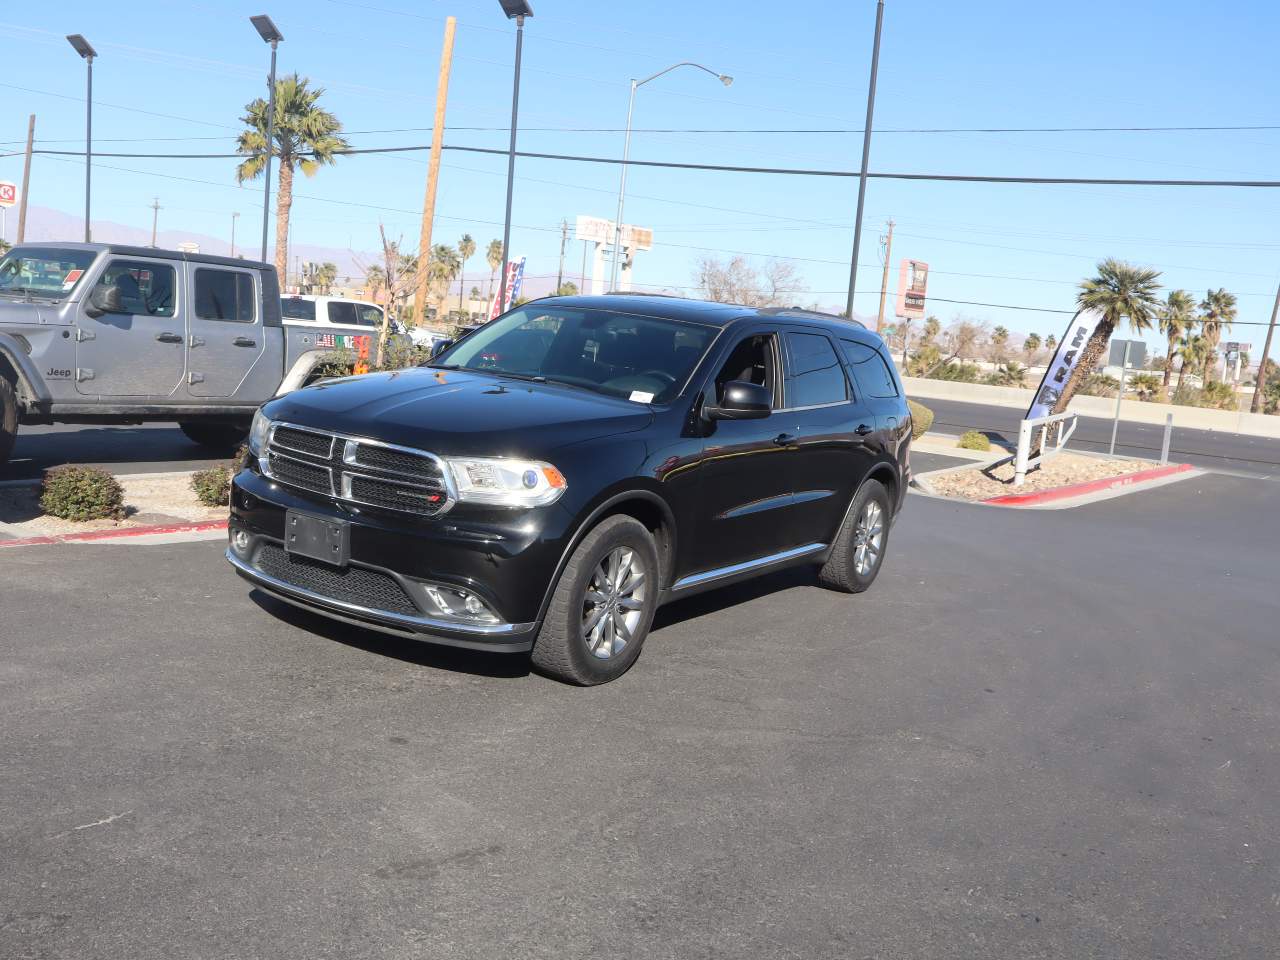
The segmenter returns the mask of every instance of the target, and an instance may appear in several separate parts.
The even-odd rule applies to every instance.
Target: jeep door
[[[76,389],[82,396],[133,397],[161,400],[171,398],[179,391],[186,365],[186,336],[179,280],[180,262],[155,258],[109,256],[94,286],[84,292],[76,308]],[[119,292],[121,311],[92,317],[87,313],[94,292],[114,288]]]
[[[877,460],[876,417],[864,398],[851,389],[834,342],[821,328],[797,328],[786,331],[783,338],[786,349],[788,414],[797,420],[799,443],[790,462],[793,473],[793,505],[790,516],[803,543],[831,543],[855,492]]]
[[[267,345],[263,324],[261,278],[257,270],[189,262],[191,299],[188,393],[197,398],[229,398],[237,395],[265,354]],[[245,399],[262,399],[272,395],[280,374],[279,369],[267,370],[264,363],[261,372],[263,384],[248,392]]]
[[[784,399],[781,348],[776,328],[754,328],[729,340],[704,387],[701,402],[705,409],[720,402],[726,382],[744,379],[770,388],[775,410],[768,418],[753,420],[705,420],[696,540],[688,568],[701,572],[763,558],[795,545],[789,521],[791,497],[791,473],[788,465],[795,452],[796,429],[794,420],[780,412]]]

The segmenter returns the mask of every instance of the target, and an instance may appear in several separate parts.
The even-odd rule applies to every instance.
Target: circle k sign
[[[15,205],[17,201],[17,188],[15,184],[8,182],[0,182],[0,206],[5,207],[11,207]]]

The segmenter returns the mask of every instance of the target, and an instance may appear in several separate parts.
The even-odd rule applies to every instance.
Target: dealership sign
[[[616,222],[608,219],[579,215],[576,219],[575,232],[577,239],[601,245],[613,245]],[[641,251],[648,251],[652,249],[653,237],[653,229],[623,224],[621,232],[622,248]]]
[[[1102,318],[1102,314],[1098,310],[1086,309],[1076,313],[1060,341],[1024,419],[1036,419],[1050,415],[1065,386],[1078,364],[1086,343]]]
[[[8,208],[17,204],[17,188],[15,184],[11,182],[0,182],[0,207]]]
[[[928,264],[918,260],[902,259],[900,267],[899,281],[896,305],[896,316],[907,319],[920,319],[924,317],[925,311],[928,271]]]
[[[498,296],[496,292],[490,310],[489,319],[493,319],[510,308],[511,304],[519,297],[522,286],[526,258],[522,257],[517,260],[510,261],[506,264],[505,297],[505,302],[500,305]]]

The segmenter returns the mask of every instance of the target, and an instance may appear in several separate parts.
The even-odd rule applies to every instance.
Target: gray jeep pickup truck
[[[96,243],[31,243],[14,247],[0,259],[0,466],[7,462],[20,424],[77,423],[132,424],[148,421],[174,421],[192,441],[215,448],[230,448],[245,438],[254,410],[267,400],[318,379],[317,363],[336,352],[371,355],[377,331],[361,336],[282,325],[279,284],[274,268],[264,263],[174,251]]]

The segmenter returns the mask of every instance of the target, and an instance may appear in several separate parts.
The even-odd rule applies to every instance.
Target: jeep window
[[[357,305],[357,312],[358,316],[357,323],[362,326],[380,327],[383,320],[383,315],[382,311],[379,307],[367,305]]]
[[[791,387],[788,406],[795,408],[842,402],[848,399],[846,378],[837,354],[827,337],[819,334],[787,332],[786,336],[791,368]]]
[[[609,395],[662,403],[675,397],[714,337],[716,328],[663,318],[648,317],[590,308],[544,307],[531,304],[506,314],[442,353],[430,366],[468,369],[566,383]]]
[[[108,265],[99,279],[95,289],[115,288],[119,290],[124,314],[171,317],[175,314],[176,302],[175,294],[176,274],[173,266],[141,261],[113,260]]]
[[[95,258],[96,251],[24,246],[9,251],[0,260],[0,296],[29,296],[53,299],[62,299],[72,292]]]
[[[347,302],[330,302],[327,306],[327,317],[329,323],[338,325],[353,326],[359,324],[355,304]]]
[[[299,297],[287,297],[281,299],[281,311],[283,318],[311,322],[316,320],[316,306],[314,301],[306,300]]]
[[[249,274],[242,272],[202,268],[195,271],[195,315],[201,319],[251,323],[255,318],[255,301],[253,280]]]
[[[895,398],[899,396],[899,391],[893,374],[881,353],[872,347],[855,341],[842,339],[841,343],[852,368],[855,378],[860,389],[868,398]]]

